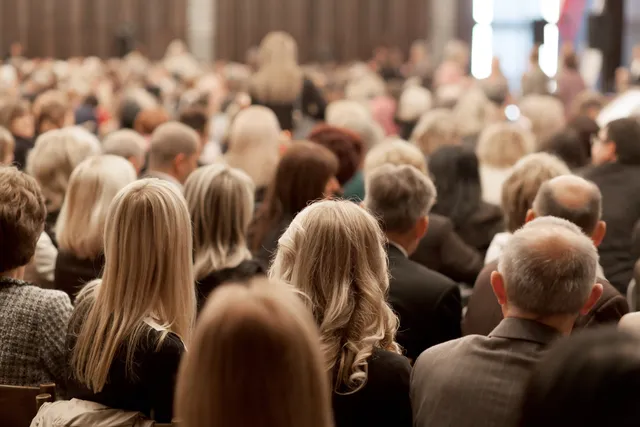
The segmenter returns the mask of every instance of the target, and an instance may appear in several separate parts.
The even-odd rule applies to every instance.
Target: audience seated
[[[408,86],[402,93],[399,100],[398,109],[396,119],[400,128],[399,135],[403,140],[409,140],[419,119],[431,109],[433,102],[432,95],[426,88],[418,86]]]
[[[25,169],[28,152],[34,147],[34,119],[26,102],[21,100],[10,100],[5,104],[0,107],[0,127],[4,127],[9,130],[13,137],[15,142],[15,151],[13,160],[16,166],[21,170]]]
[[[89,158],[78,165],[71,175],[66,195],[55,227],[59,250],[56,261],[54,287],[67,293],[73,302],[80,289],[87,283],[100,277],[104,264],[104,226],[107,219],[107,213],[111,202],[119,191],[136,179],[135,171],[129,162],[122,158],[110,155],[103,155]]]
[[[542,184],[526,216],[526,222],[536,217],[551,216],[567,220],[580,227],[586,235],[591,237],[596,248],[600,245],[606,233],[606,223],[600,219],[602,208],[602,196],[594,184],[576,176],[567,175],[554,178]],[[503,319],[499,307],[491,292],[490,277],[498,265],[495,261],[487,265],[480,274],[474,288],[474,293],[470,300],[463,327],[465,334],[476,334],[487,335]],[[603,285],[603,295],[589,313],[578,317],[574,328],[578,329],[618,322],[629,310],[626,300],[605,278],[602,268],[598,265],[597,275],[599,283]]]
[[[487,203],[482,200],[482,189],[477,156],[474,152],[464,146],[445,146],[436,151],[429,159],[429,170],[433,177],[438,194],[437,201],[433,208],[434,213],[447,217],[452,221],[455,231],[466,243],[479,251],[483,258],[495,234],[504,231],[504,223],[501,210],[498,206]]]
[[[615,120],[601,130],[592,147],[592,156],[593,166],[583,172],[583,176],[598,186],[604,199],[602,218],[608,225],[607,233],[599,249],[603,269],[608,280],[620,291],[624,294],[632,277],[634,264],[636,260],[632,255],[632,231],[640,219],[640,201],[636,202],[640,193],[640,123],[633,118]]]
[[[70,106],[68,97],[63,92],[55,90],[50,90],[37,97],[34,103],[33,108],[35,119],[35,132],[36,136],[42,135],[46,132],[72,126],[75,121],[73,111]]]
[[[411,367],[395,340],[398,320],[385,300],[389,287],[389,278],[384,245],[385,238],[375,218],[363,209],[348,201],[323,201],[311,205],[298,214],[279,241],[278,248],[269,277],[289,283],[303,294],[301,298],[312,312],[319,328],[326,372],[330,376],[333,393],[333,407],[336,427],[381,426],[411,427],[412,421],[408,387]]]
[[[448,277],[455,281],[473,283],[483,266],[482,258],[476,250],[464,242],[460,236],[455,233],[453,223],[446,217],[431,213],[429,217],[429,226],[426,234],[422,239],[414,253],[410,256],[411,260]],[[377,168],[386,164],[399,165],[411,165],[426,175],[429,175],[425,158],[417,147],[404,141],[395,141],[386,143],[374,148],[365,158],[364,171],[367,176]]]
[[[165,181],[153,179],[134,182],[119,192],[109,209],[105,226],[105,266],[102,279],[86,286],[76,300],[76,306],[70,322],[67,344],[69,352],[69,397],[92,401],[113,408],[140,412],[159,422],[168,423],[172,421],[174,388],[179,362],[190,337],[196,308],[192,263],[192,239],[190,218],[186,203],[176,186]]]
[[[151,135],[149,157],[149,169],[145,176],[149,178],[157,178],[171,183],[181,190],[189,175],[196,169],[200,151],[200,143],[197,133],[186,125],[176,122],[168,122],[159,126]]]
[[[273,111],[261,106],[252,106],[239,112],[233,121],[229,129],[228,144],[225,160],[231,167],[241,169],[250,176],[256,186],[256,203],[260,204],[266,196],[266,189],[274,178],[280,157],[281,129],[276,116]]]
[[[323,146],[308,142],[296,142],[287,151],[282,158],[277,168],[274,180],[267,193],[266,199],[258,211],[250,228],[250,248],[254,255],[260,260],[267,263],[275,252],[279,238],[288,227],[294,217],[309,204],[319,199],[332,198],[340,189],[336,176],[339,169],[339,162],[333,153]]]
[[[369,211],[377,217],[388,239],[386,247],[389,260],[390,282],[388,299],[394,311],[398,314],[400,322],[397,339],[409,359],[414,360],[425,350],[432,346],[461,336],[460,326],[462,309],[459,289],[453,281],[407,258],[414,252],[429,226],[428,214],[436,198],[436,190],[432,182],[423,173],[411,166],[396,166],[389,164],[375,169],[367,178],[367,196],[364,204]]]
[[[534,220],[514,233],[501,254],[498,269],[492,273],[491,283],[506,318],[487,336],[469,336],[433,347],[422,354],[416,362],[412,376],[411,389],[415,426],[476,426],[479,420],[487,427],[517,427],[520,401],[531,371],[549,344],[559,337],[570,333],[578,314],[586,314],[597,301],[602,292],[602,286],[596,283],[597,251],[593,243],[577,226],[559,218],[546,217]]]
[[[182,427],[219,426],[310,427],[333,427],[329,387],[318,332],[311,315],[298,296],[285,285],[255,278],[245,286],[228,285],[214,292],[201,313],[191,346],[181,366],[176,395],[176,416]]]
[[[15,140],[12,134],[4,127],[0,127],[0,165],[11,165],[14,160]]]
[[[556,345],[541,360],[534,370],[524,395],[518,427],[536,427],[540,426],[559,427],[570,425],[589,427],[613,426],[620,427],[629,427],[636,426],[640,415],[638,404],[640,385],[640,342],[637,336],[607,328],[580,334]]]
[[[556,156],[566,163],[571,170],[578,170],[590,164],[590,160],[585,151],[579,135],[577,131],[569,127],[562,131],[554,135],[543,144],[541,150]]]
[[[105,137],[102,143],[103,154],[120,156],[128,160],[134,167],[137,175],[140,175],[146,161],[146,152],[148,145],[147,141],[141,135],[134,131],[129,129],[121,129],[110,134]]]
[[[265,269],[261,262],[253,259],[247,243],[247,231],[254,214],[254,185],[250,178],[243,172],[223,164],[215,164],[199,168],[190,176],[185,185],[185,195],[193,224],[194,248],[194,272],[196,283],[198,309],[201,310],[209,294],[224,282],[236,282],[246,280],[256,275],[265,273]]]
[[[444,109],[434,109],[424,114],[419,120],[415,127],[411,136],[411,142],[417,146],[422,151],[423,155],[427,157],[431,155],[439,148],[446,145],[457,145],[462,143],[461,138],[457,131],[457,125],[455,116],[450,110]]]
[[[343,128],[338,128],[325,125],[321,125],[312,130],[308,140],[319,144],[327,148],[335,154],[339,161],[339,168],[336,177],[341,186],[347,185],[360,170],[363,162],[365,151],[364,144],[358,135],[353,132]]]
[[[0,385],[37,386],[46,383],[56,383],[63,391],[66,368],[64,345],[67,326],[72,309],[69,298],[64,292],[42,289],[22,281],[25,267],[34,255],[37,241],[44,228],[46,212],[44,198],[34,179],[12,167],[0,166],[0,239],[3,248],[0,254]]]
[[[500,205],[501,201],[502,187],[505,181],[510,174],[513,167],[519,159],[535,151],[535,137],[519,124],[503,123],[489,125],[480,135],[476,149],[479,163],[479,170],[482,187],[482,197],[485,202],[495,205]]]

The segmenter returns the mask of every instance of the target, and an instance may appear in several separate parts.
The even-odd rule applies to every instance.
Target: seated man
[[[551,216],[565,219],[580,227],[586,235],[590,236],[596,247],[602,242],[606,231],[606,224],[600,219],[602,202],[602,197],[599,190],[594,184],[575,176],[568,175],[557,177],[542,184],[526,215],[525,222],[541,216]],[[469,302],[467,314],[463,326],[464,335],[475,334],[488,335],[502,319],[501,310],[491,291],[490,276],[497,266],[497,261],[487,265],[480,274]],[[598,265],[598,282],[603,285],[604,292],[602,297],[589,313],[579,316],[575,325],[576,329],[618,322],[629,310],[626,300],[604,277],[602,270]]]
[[[427,229],[429,220],[428,215],[436,197],[436,189],[427,176],[410,165],[396,166],[388,164],[380,167],[367,176],[365,205],[379,220],[389,242],[387,248],[391,278],[390,282],[389,301],[394,311],[399,315],[400,324],[397,336],[398,343],[406,350],[407,357],[414,360],[426,349],[438,344],[461,336],[460,324],[462,312],[460,292],[456,284],[448,278],[409,259],[408,255],[414,252]]]
[[[146,151],[147,143],[144,137],[132,130],[128,129],[123,129],[110,133],[103,141],[102,146],[104,154],[110,154],[125,158],[133,165],[138,176],[145,164]]]
[[[44,383],[64,384],[66,362],[65,355],[65,339],[72,308],[69,298],[64,292],[38,288],[22,281],[25,267],[34,255],[36,244],[43,230],[46,213],[43,195],[34,179],[12,167],[0,167],[0,240],[2,247],[0,254],[0,385],[37,386]]]
[[[498,270],[492,273],[491,284],[505,317],[489,336],[468,336],[433,347],[422,354],[415,363],[411,384],[411,395],[415,427],[440,426],[473,427],[480,423],[484,427],[517,427],[521,399],[532,369],[550,343],[561,336],[570,334],[578,314],[588,312],[602,294],[602,285],[596,283],[597,251],[592,241],[575,225],[565,220],[552,217],[543,217],[532,221],[513,234],[500,256]]]
[[[146,175],[147,178],[157,178],[171,182],[181,188],[190,174],[198,167],[198,161],[201,147],[199,137],[195,131],[182,123],[174,122],[169,122],[161,125],[151,134],[149,157],[149,169]]]

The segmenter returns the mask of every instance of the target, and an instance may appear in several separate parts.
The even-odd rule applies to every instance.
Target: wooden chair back
[[[29,427],[32,421],[41,405],[47,402],[54,402],[56,393],[55,390],[55,384],[45,384],[38,387],[27,387],[0,385],[0,424],[3,427]]]

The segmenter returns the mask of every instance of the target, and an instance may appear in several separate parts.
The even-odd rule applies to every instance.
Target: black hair
[[[432,155],[429,160],[429,170],[433,177],[438,196],[436,204],[431,212],[448,217],[456,226],[462,225],[478,208],[481,201],[482,191],[479,170],[478,159],[475,152],[464,146],[443,146]]]
[[[638,426],[640,418],[640,341],[635,337],[611,327],[582,332],[558,343],[542,358],[533,372],[525,391],[522,403],[519,427],[565,427],[569,426],[592,427],[612,426],[621,427]]]
[[[618,163],[634,165],[640,165],[640,124],[635,118],[624,118],[610,122],[607,126],[607,140],[615,143]]]
[[[553,136],[543,144],[543,151],[555,155],[565,162],[569,168],[573,170],[581,168],[589,164],[589,157],[580,139],[580,136],[576,130],[568,128]]]

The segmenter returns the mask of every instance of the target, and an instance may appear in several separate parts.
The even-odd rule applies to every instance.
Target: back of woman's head
[[[201,279],[214,271],[235,267],[243,261],[251,257],[246,241],[247,230],[253,216],[254,206],[254,186],[250,178],[242,171],[223,164],[214,164],[197,170],[190,175],[185,185],[185,195],[193,223],[195,272],[196,279]]]
[[[183,197],[173,184],[155,179],[147,179],[131,183],[117,194],[108,211],[104,237],[105,267],[101,283],[96,289],[95,302],[82,325],[72,357],[71,364],[76,378],[95,392],[100,391],[106,382],[108,371],[118,349],[126,342],[132,350],[146,334],[147,324],[155,325],[165,331],[172,331],[186,341],[190,338],[190,334],[195,314],[195,292],[193,284],[191,223],[187,206]],[[128,370],[133,370],[132,352],[128,352],[126,361]]]
[[[553,347],[538,364],[525,391],[521,413],[520,427],[563,427],[571,425],[587,427],[615,426],[620,427],[637,426],[640,418],[640,341],[634,336],[612,329],[600,329],[586,332],[571,337]]]
[[[286,285],[264,279],[255,279],[248,285],[229,285],[216,290],[209,299],[199,319],[190,350],[183,361],[178,379],[176,401],[176,416],[183,427],[236,426],[275,427],[333,427],[329,388],[319,343],[318,332],[309,313],[297,295]]]
[[[512,166],[521,158],[531,153],[535,150],[535,137],[530,131],[516,124],[504,123],[498,123],[488,126],[480,135],[476,151],[478,157],[481,164],[495,168],[508,168]]]
[[[104,227],[110,203],[119,191],[136,179],[136,173],[132,165],[126,160],[120,157],[109,155],[104,155],[89,158],[78,165],[71,175],[65,199],[60,212],[56,226],[56,234],[60,248],[70,252],[82,259],[95,259],[103,250]]]
[[[546,95],[532,95],[527,96],[522,99],[519,105],[522,115],[528,119],[531,123],[531,131],[535,136],[537,145],[540,145],[553,135],[563,129],[565,125],[565,110],[564,106],[560,100],[552,96]]]
[[[273,102],[277,103],[294,102],[299,95],[303,86],[303,73],[297,62],[297,45],[295,39],[285,32],[271,32],[265,36],[260,45],[259,52],[259,60],[260,66],[258,71],[253,77],[251,83],[251,91],[262,102]]]
[[[309,206],[296,217],[278,242],[278,249],[270,273],[270,277],[288,282],[306,295],[305,301],[312,311],[320,330],[322,347],[327,370],[334,382],[334,389],[340,392],[352,392],[361,388],[367,380],[367,360],[375,348],[385,349],[400,352],[394,340],[397,327],[397,319],[386,302],[389,280],[385,249],[385,238],[375,218],[365,210],[350,202],[344,201],[323,201]]]
[[[434,109],[424,114],[417,123],[411,136],[411,142],[418,146],[425,156],[429,156],[439,148],[446,145],[456,145],[460,143],[460,136],[457,129],[457,125],[455,116],[450,110],[444,109]]]
[[[335,154],[339,161],[339,169],[336,176],[341,185],[346,184],[354,175],[360,167],[365,150],[364,144],[361,138],[355,133],[346,129],[325,125],[321,125],[313,129],[308,138],[311,141],[319,144],[327,148]]]
[[[273,178],[279,159],[279,147],[281,139],[281,129],[277,118],[273,111],[265,107],[259,106],[252,106],[240,111],[233,120],[229,133],[229,144],[225,159],[230,166],[241,169],[250,176],[258,188],[267,186]]]
[[[569,168],[573,170],[581,168],[589,164],[589,158],[581,142],[578,132],[571,128],[567,128],[553,136],[544,143],[541,150],[547,152],[556,156],[566,163]]]
[[[35,118],[35,124],[36,134],[40,134],[48,131],[62,128],[73,123],[69,101],[64,93],[57,91],[47,91],[38,97],[35,101],[33,107]]]
[[[47,202],[47,208],[50,212],[59,210],[62,204],[72,172],[87,157],[100,154],[101,149],[99,143],[94,139],[83,138],[80,132],[73,128],[67,128],[58,130],[53,130],[39,136],[34,147],[29,153],[26,166],[27,172],[35,178],[41,186],[43,194]]]
[[[466,147],[460,146],[445,146],[436,151],[429,159],[429,170],[432,174],[437,191],[438,199],[436,204],[433,208],[433,212],[449,217],[455,225],[467,220],[477,209],[480,203],[482,192],[479,173],[478,159],[475,153]]]

